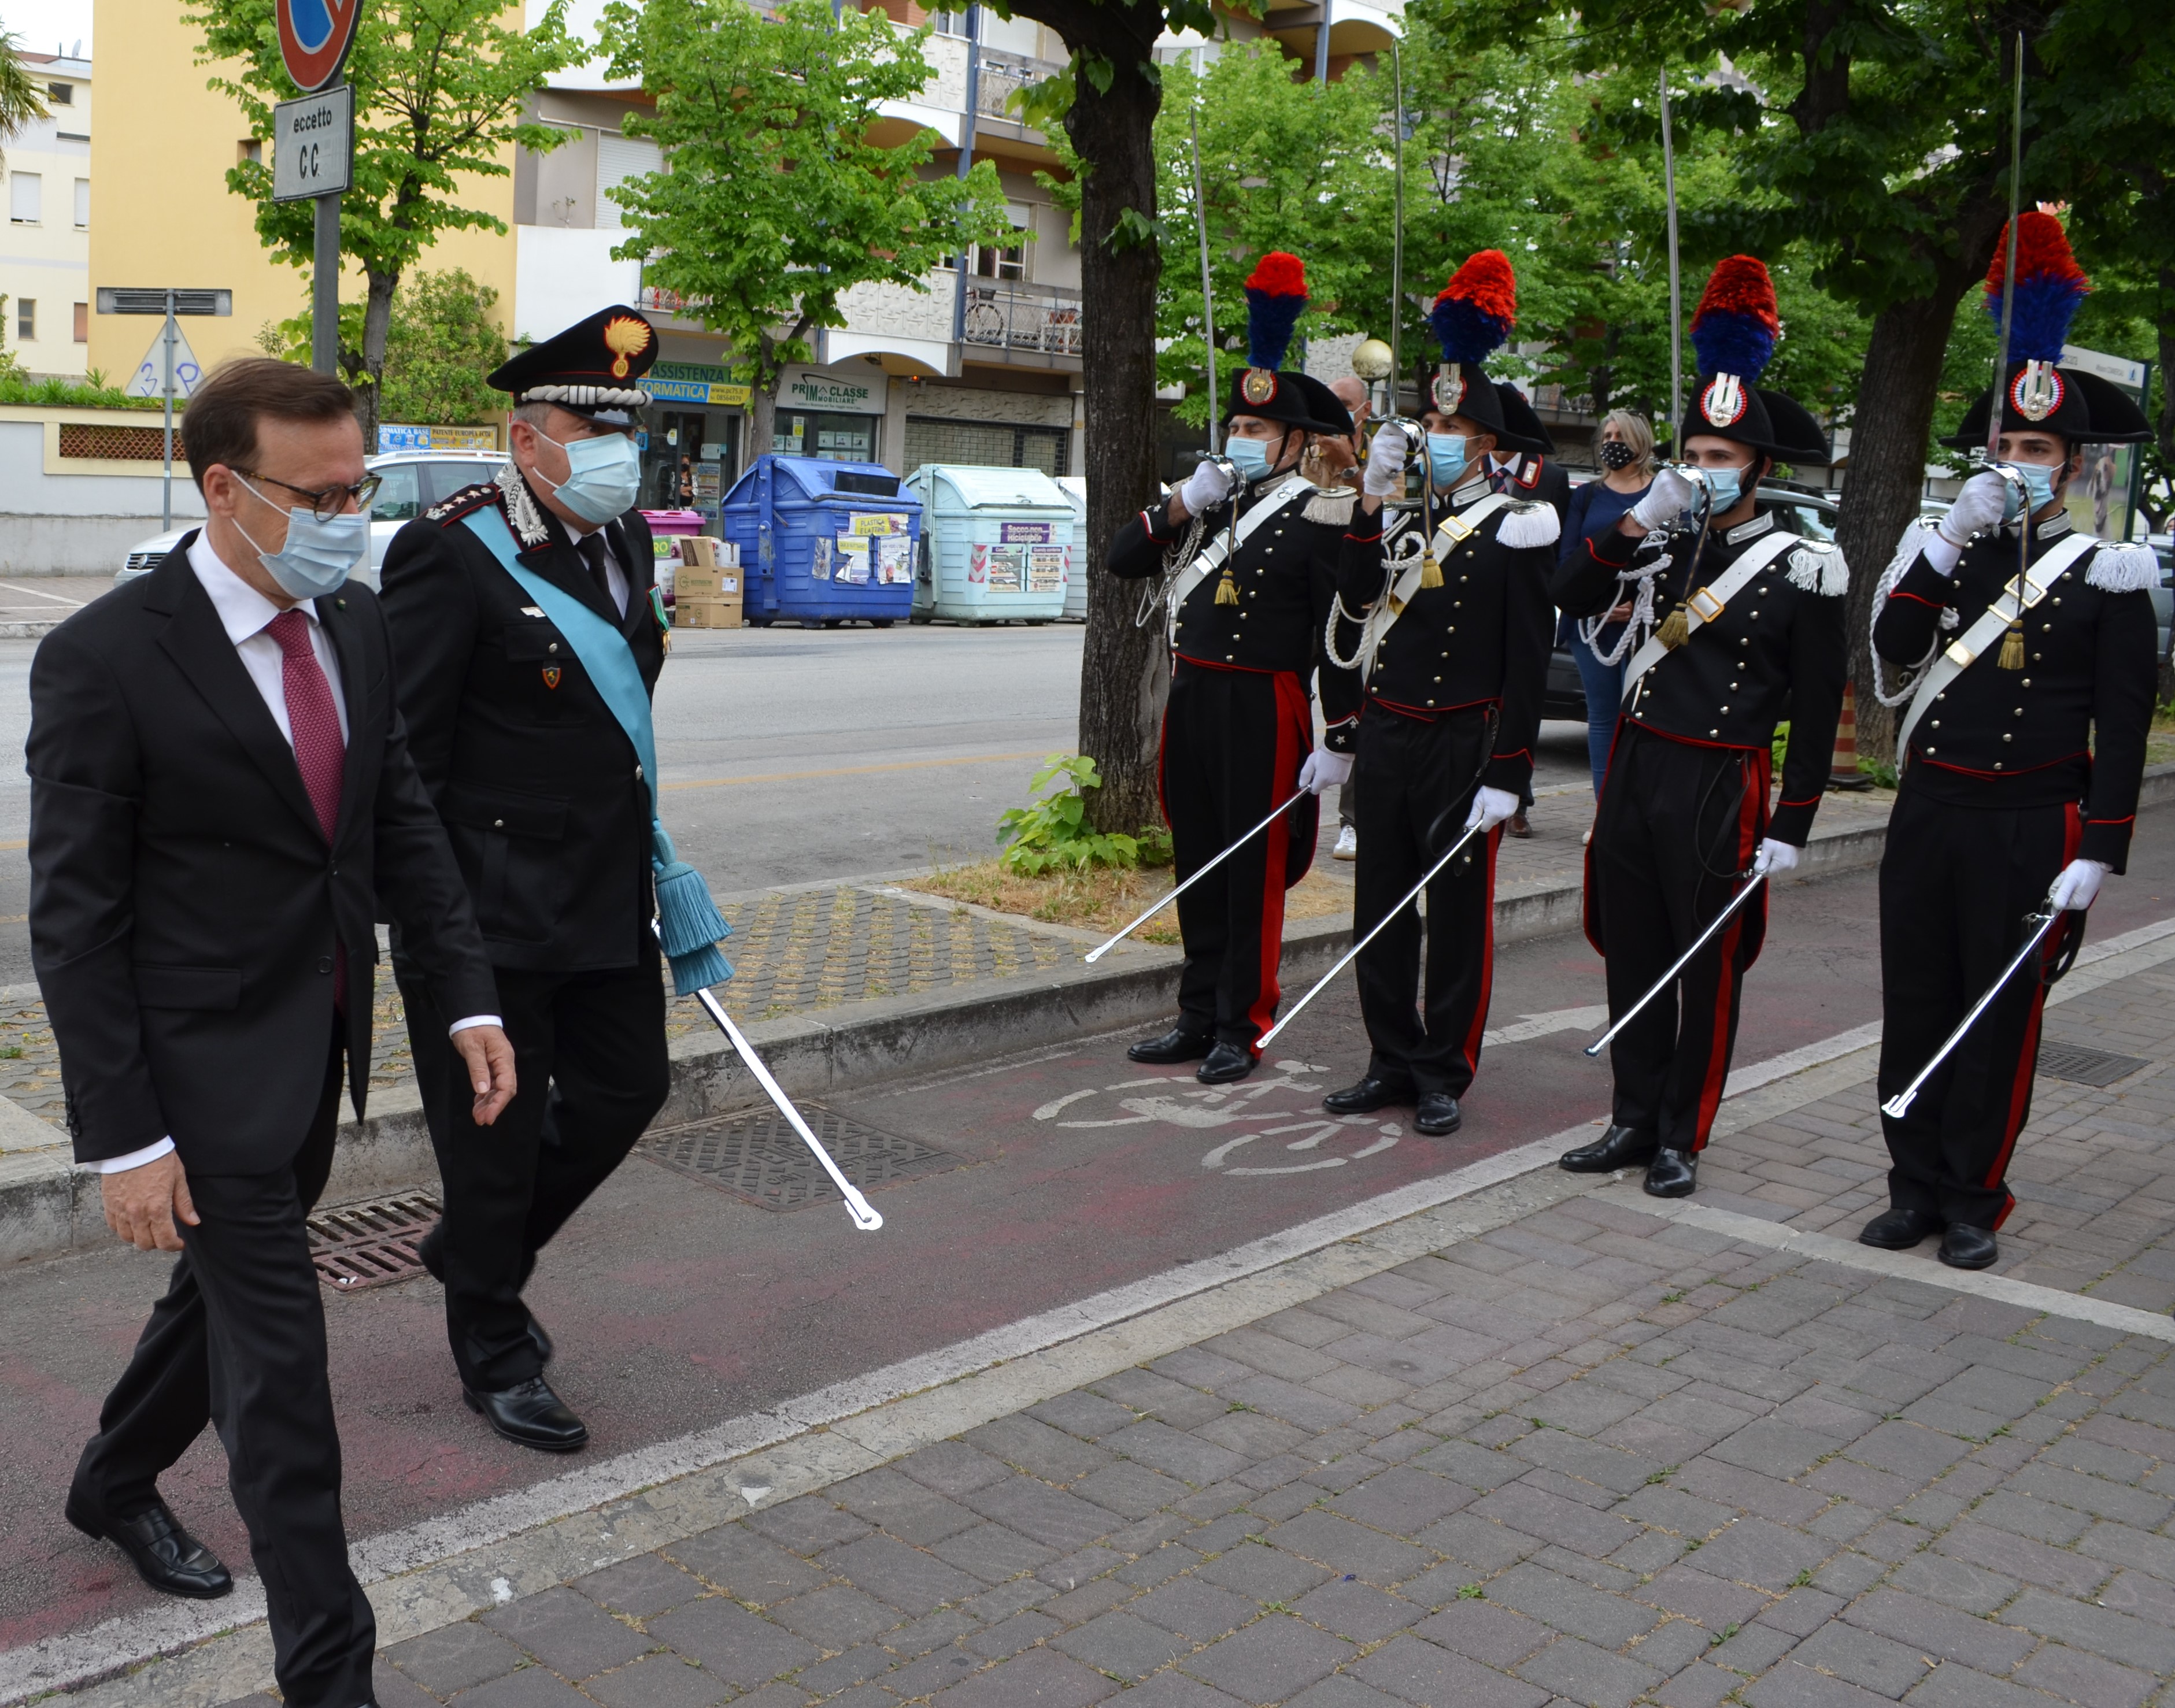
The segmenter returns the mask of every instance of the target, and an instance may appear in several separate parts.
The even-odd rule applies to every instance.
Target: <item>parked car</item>
[[[371,506],[370,558],[361,577],[374,590],[378,583],[379,567],[390,541],[401,525],[462,488],[493,477],[506,458],[502,453],[469,452],[397,452],[368,458],[368,469],[383,481]],[[127,554],[116,581],[130,580],[157,566],[198,523],[193,523],[134,545]]]
[[[1774,514],[1779,525],[1809,540],[1833,540],[1839,512],[1836,500],[1831,494],[1797,490],[1778,485],[1762,485],[1755,496],[1760,512]],[[1568,646],[1557,646],[1552,653],[1543,693],[1543,718],[1585,721],[1587,716],[1584,691],[1573,656]]]

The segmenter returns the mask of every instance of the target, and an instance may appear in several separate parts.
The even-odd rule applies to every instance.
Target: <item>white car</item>
[[[377,587],[382,558],[394,534],[407,522],[460,489],[491,478],[507,458],[503,453],[477,452],[408,452],[391,453],[368,459],[367,468],[383,481],[371,506],[371,544],[368,567],[359,573],[374,590]],[[149,572],[173,550],[185,535],[200,524],[193,522],[133,545],[127,554],[116,581],[127,581]]]

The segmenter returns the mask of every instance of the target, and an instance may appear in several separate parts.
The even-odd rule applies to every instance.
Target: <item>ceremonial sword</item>
[[[841,1170],[712,991],[707,987],[696,990],[697,999],[778,1109],[817,1160],[839,1191],[853,1222],[861,1231],[876,1231],[883,1226],[883,1219]]]
[[[1091,963],[1097,961],[1254,838],[1309,793],[1302,788],[1275,808],[1269,815],[1215,856],[1120,931],[1084,957]]]
[[[1643,1010],[1652,999],[1675,979],[1680,972],[1725,924],[1733,917],[1769,876],[1765,870],[1755,870],[1741,889],[1652,988],[1583,1053],[1589,1058],[1597,1057],[1603,1049]]]
[[[1904,1117],[1927,1080],[1938,1070],[2028,957],[2031,956],[2064,912],[2053,908],[2050,897],[2037,912],[2025,916],[2039,923],[2021,949],[1944,1041],[1937,1052],[1905,1089],[1884,1102],[1880,1106],[1883,1114],[1899,1120]]]

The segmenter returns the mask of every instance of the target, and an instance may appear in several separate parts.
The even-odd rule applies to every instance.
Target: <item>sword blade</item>
[[[2037,948],[2062,914],[2050,908],[2025,945],[1906,1088],[1881,1104],[1882,1113],[1897,1120],[1906,1115],[1920,1089],[1954,1050],[2021,966]]]
[[[1767,877],[1765,871],[1759,871],[1750,879],[1652,988],[1583,1053],[1592,1059],[1660,993],[1672,984],[1683,969],[1716,934],[1736,914]]]
[[[2010,347],[2018,240],[2016,229],[2020,204],[2020,139],[2025,41],[2021,30],[2016,35],[2012,116],[2010,215],[2005,234],[2006,245],[1999,352],[1990,405],[1986,455],[1990,461],[1997,456],[2006,402],[2004,392]]]
[[[1269,815],[1212,859],[1116,934],[1085,956],[1086,962],[1096,962],[1250,840],[1308,793],[1301,789],[1274,809]]]

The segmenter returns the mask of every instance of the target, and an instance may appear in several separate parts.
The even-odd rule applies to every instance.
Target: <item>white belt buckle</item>
[[[1474,527],[1467,523],[1460,517],[1453,515],[1445,518],[1440,525],[1441,530],[1454,543],[1461,543],[1478,531]]]
[[[1688,595],[1685,603],[1690,611],[1697,616],[1702,624],[1714,623],[1726,610],[1726,602],[1714,595],[1711,588],[1701,587]]]

